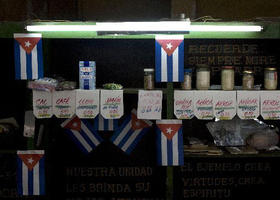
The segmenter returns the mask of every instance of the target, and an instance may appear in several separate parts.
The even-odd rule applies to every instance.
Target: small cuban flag
[[[99,134],[95,131],[94,131],[93,127],[86,119],[82,119],[82,120],[75,115],[73,117],[66,120],[61,124],[61,127],[66,129],[67,134],[69,135],[83,153],[87,154],[89,153],[99,145],[103,140]]]
[[[118,127],[118,119],[104,119],[102,115],[100,113],[96,118],[95,116],[94,123],[94,130],[101,131],[113,131],[117,129]]]
[[[27,150],[23,151],[17,151],[17,185],[18,195],[22,196],[29,195],[45,195],[45,164],[44,151],[42,150]]]
[[[126,118],[122,124],[119,129],[116,130],[111,138],[111,141],[123,151],[128,154],[130,154],[136,146],[141,139],[149,129],[152,125],[152,122],[148,120],[141,120],[137,118],[137,113],[135,109],[131,110],[131,115]]]
[[[15,79],[18,80],[29,80],[38,79],[43,77],[43,70],[42,39],[42,35],[40,34],[14,34],[14,44],[15,66]]]
[[[184,36],[182,35],[158,35],[155,39],[155,54],[156,82],[183,82],[184,78]]]
[[[182,120],[158,120],[156,121],[157,127],[156,133],[157,137],[156,139],[157,143],[157,155],[158,165],[165,166],[173,166],[184,165],[183,144],[182,124]]]

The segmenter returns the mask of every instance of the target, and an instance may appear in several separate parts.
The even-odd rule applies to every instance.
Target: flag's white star
[[[29,158],[28,161],[28,163],[32,164],[34,160],[31,158]]]
[[[170,50],[170,48],[171,50],[173,46],[172,43],[167,43],[166,48]]]
[[[73,127],[77,127],[78,126],[77,122],[75,122],[71,125],[73,125]]]
[[[26,42],[25,43],[25,47],[30,47],[31,43],[28,41]]]
[[[166,131],[168,134],[171,134],[173,130],[171,128],[167,128]]]

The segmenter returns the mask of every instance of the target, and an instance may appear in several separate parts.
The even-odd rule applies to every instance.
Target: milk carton
[[[95,84],[96,86],[96,66],[95,61],[80,61],[79,64],[79,81],[80,89],[91,90],[96,89]]]

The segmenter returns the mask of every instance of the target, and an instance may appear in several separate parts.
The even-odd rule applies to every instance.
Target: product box
[[[95,84],[96,86],[96,66],[95,61],[79,61],[79,81],[80,89],[91,90],[96,89]]]

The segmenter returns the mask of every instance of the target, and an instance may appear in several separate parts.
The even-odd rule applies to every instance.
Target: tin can
[[[95,61],[80,61],[79,64],[79,83],[80,89],[91,90],[96,89],[96,66]]]

